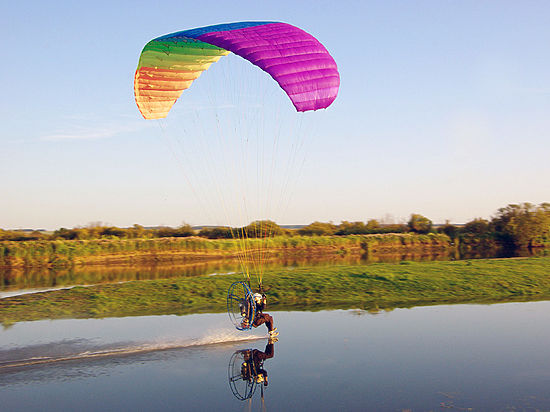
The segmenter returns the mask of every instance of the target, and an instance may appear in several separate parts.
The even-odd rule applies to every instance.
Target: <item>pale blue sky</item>
[[[381,218],[388,214],[397,220],[406,219],[411,212],[424,214],[435,222],[464,222],[476,217],[488,218],[507,203],[550,201],[550,24],[550,3],[546,1],[288,1],[188,2],[179,0],[159,2],[10,2],[3,5],[0,20],[1,49],[4,62],[0,67],[2,84],[0,140],[0,228],[47,228],[70,227],[100,221],[120,226],[169,224],[222,224],[225,214],[217,214],[215,205],[205,212],[206,193],[194,193],[186,180],[190,174],[157,123],[142,120],[133,100],[133,76],[142,47],[150,39],[174,31],[223,22],[247,20],[273,20],[291,23],[313,34],[327,47],[340,67],[341,81],[340,95],[328,110],[315,114],[315,132],[310,132],[286,208],[269,217],[250,212],[246,218],[271,218],[285,224]],[[193,165],[193,185],[202,191],[200,165]],[[167,128],[181,136],[175,119],[168,119]],[[175,115],[185,117],[183,94]]]

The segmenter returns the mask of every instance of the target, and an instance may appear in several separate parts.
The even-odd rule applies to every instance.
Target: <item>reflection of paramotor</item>
[[[233,393],[238,399],[243,400],[250,399],[253,395],[258,385],[262,387],[261,395],[263,400],[263,387],[268,385],[268,374],[264,367],[264,361],[274,357],[274,343],[277,340],[269,340],[263,352],[257,349],[249,349],[236,351],[232,356],[229,363],[228,370],[229,385]]]
[[[253,299],[253,295],[248,285],[244,282],[235,282],[229,287],[227,298],[227,307],[229,316],[235,327],[239,330],[248,330],[252,328],[252,323],[255,316],[255,308],[256,306]]]
[[[246,400],[252,397],[256,389],[257,385],[253,377],[254,371],[249,369],[254,366],[249,360],[252,349],[236,351],[231,358],[228,367],[228,377],[231,390],[236,398],[240,400]]]

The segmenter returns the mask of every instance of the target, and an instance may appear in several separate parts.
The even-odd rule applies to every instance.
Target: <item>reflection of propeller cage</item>
[[[252,328],[252,324],[255,316],[256,306],[254,302],[253,295],[248,285],[244,282],[235,282],[229,287],[227,298],[227,308],[230,319],[238,330],[248,330]]]
[[[246,400],[252,398],[258,384],[256,384],[255,377],[257,374],[252,359],[252,349],[236,351],[231,358],[228,367],[228,375],[230,388],[235,397],[240,400]]]

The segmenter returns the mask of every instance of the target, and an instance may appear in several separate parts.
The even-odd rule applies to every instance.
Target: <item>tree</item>
[[[128,232],[128,237],[133,238],[144,238],[146,234],[146,230],[143,226],[138,224],[134,224],[132,227],[127,230]]]
[[[530,203],[523,203],[521,204],[511,204],[503,208],[499,209],[497,215],[492,219],[491,224],[494,230],[501,240],[511,242],[517,247],[534,247],[550,240],[550,204],[546,203],[536,206]]]
[[[459,232],[459,228],[456,226],[452,224],[447,220],[445,224],[438,229],[438,231],[445,234],[450,238],[454,240],[458,237]]]
[[[159,228],[156,232],[156,236],[161,237],[187,237],[195,235],[195,232],[189,224],[182,224],[180,227],[176,228],[167,227],[163,227]]]
[[[53,233],[53,237],[56,238],[61,238],[69,240],[77,239],[77,234],[75,230],[74,229],[60,228]]]
[[[371,219],[367,222],[366,227],[366,229],[371,233],[375,233],[380,229],[380,225],[378,221],[375,219]]]
[[[342,221],[337,230],[335,234],[340,235],[365,234],[370,233],[366,226],[363,222],[358,221],[354,222]]]
[[[337,229],[337,226],[331,223],[325,223],[316,221],[308,225],[297,230],[298,234],[305,236],[315,236],[313,235],[319,236],[334,235]]]
[[[274,222],[269,220],[264,220],[262,221],[255,221],[251,223],[247,226],[242,229],[237,229],[237,233],[242,233],[243,229],[248,237],[253,238],[258,238],[271,237],[281,235],[286,233],[286,231]]]
[[[229,227],[205,227],[200,230],[198,236],[210,239],[229,239],[233,238],[233,230]]]
[[[111,226],[109,227],[105,227],[102,232],[101,236],[104,237],[114,237],[125,238],[126,236],[126,231],[123,229],[117,227]]]
[[[461,231],[464,233],[472,234],[480,236],[490,234],[490,223],[486,220],[481,218],[478,218],[466,223]]]
[[[432,221],[425,217],[419,214],[412,214],[408,222],[408,225],[411,231],[418,233],[425,234],[430,232],[432,228]]]

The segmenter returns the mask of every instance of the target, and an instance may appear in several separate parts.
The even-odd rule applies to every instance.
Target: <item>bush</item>
[[[425,217],[419,214],[412,214],[409,220],[408,225],[411,231],[422,234],[426,234],[430,232],[432,228],[432,221]]]
[[[298,234],[304,236],[321,236],[334,235],[337,230],[337,226],[331,223],[314,222],[310,224],[297,230]]]

